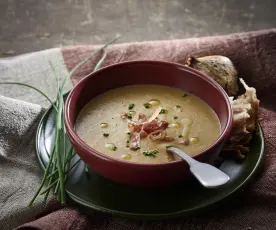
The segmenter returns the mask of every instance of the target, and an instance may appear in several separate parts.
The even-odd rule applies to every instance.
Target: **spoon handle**
[[[199,162],[195,160],[191,157],[181,150],[177,148],[173,147],[169,147],[167,150],[172,152],[178,155],[186,161],[189,164],[190,168],[192,164],[196,164],[199,163]]]

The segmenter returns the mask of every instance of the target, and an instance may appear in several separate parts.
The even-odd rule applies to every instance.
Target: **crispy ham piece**
[[[146,121],[147,120],[147,116],[145,114],[141,113],[139,113],[138,116],[138,122],[142,122],[141,123]]]
[[[142,130],[143,130],[149,134],[155,132],[153,131],[164,130],[168,127],[168,122],[166,121],[160,121],[156,119],[150,122],[145,122],[142,126]]]
[[[148,120],[148,122],[150,122],[157,118],[162,109],[160,106],[159,106],[155,112],[153,114]]]
[[[166,131],[164,130],[156,130],[149,134],[149,138],[152,140],[157,140],[164,139],[166,136]]]
[[[122,113],[120,114],[121,118],[125,120],[127,118],[127,114],[126,113]]]
[[[140,133],[133,133],[131,136],[129,148],[133,150],[136,150],[140,148]]]
[[[166,131],[165,131],[168,126],[168,122],[158,120],[157,117],[159,114],[162,108],[158,106],[158,108],[148,120],[145,114],[139,114],[138,117],[138,121],[128,121],[128,128],[132,133],[131,132],[130,145],[130,149],[135,150],[139,149],[140,147],[140,139],[148,136],[152,140],[165,140],[169,141],[174,139],[173,138],[166,135]]]
[[[244,146],[244,145],[248,144],[252,137],[252,132],[256,129],[258,117],[259,104],[259,100],[257,99],[256,92],[255,88],[248,86],[243,79],[239,79],[241,83],[244,87],[246,91],[236,99],[230,97],[231,104],[233,113],[233,126],[231,132],[230,138],[228,142],[224,148],[225,151],[235,151],[239,154],[244,154],[248,151],[248,147]],[[149,119],[145,114],[138,114],[138,121],[134,121],[128,120],[128,127],[131,132],[130,145],[130,149],[137,150],[140,146],[140,139],[148,137],[151,141],[161,140],[168,141],[172,141],[174,137],[167,136],[166,131],[168,127],[168,122],[161,120],[157,118],[162,108],[158,106],[158,108]],[[180,143],[185,145],[189,142],[187,138],[189,134],[191,128],[192,122],[190,119],[183,119],[183,127],[182,134],[183,138]]]

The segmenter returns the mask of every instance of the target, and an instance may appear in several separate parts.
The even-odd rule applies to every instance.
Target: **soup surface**
[[[82,140],[96,150],[104,154],[123,160],[145,163],[155,163],[168,162],[178,159],[174,155],[166,151],[166,147],[173,146],[181,149],[191,156],[202,151],[216,141],[220,134],[220,123],[214,111],[203,101],[190,93],[186,93],[179,89],[158,85],[134,85],[111,90],[100,95],[91,100],[84,108],[79,115],[76,124],[76,131]]]

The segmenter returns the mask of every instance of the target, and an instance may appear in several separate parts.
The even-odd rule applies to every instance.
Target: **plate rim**
[[[147,220],[145,219],[155,220],[177,218],[177,217],[190,215],[195,212],[198,211],[198,212],[214,206],[231,197],[239,191],[249,183],[259,171],[261,167],[264,156],[265,147],[264,146],[265,142],[263,128],[258,120],[257,127],[257,135],[259,135],[261,140],[261,144],[258,159],[255,164],[253,169],[251,170],[249,175],[237,186],[233,189],[224,195],[214,199],[210,202],[206,202],[202,205],[197,205],[196,207],[178,211],[177,212],[163,213],[155,214],[157,213],[149,213],[145,214],[141,213],[125,212],[103,207],[90,203],[89,203],[78,197],[66,189],[67,195],[75,202],[87,208],[105,213],[123,217],[127,217],[132,219]],[[43,161],[40,156],[41,153],[40,148],[41,144],[39,140],[42,130],[43,124],[45,123],[45,119],[49,114],[53,108],[49,106],[44,113],[41,118],[36,131],[35,141],[36,155],[40,165],[44,172],[45,168]],[[68,96],[68,93],[65,93],[64,96]]]

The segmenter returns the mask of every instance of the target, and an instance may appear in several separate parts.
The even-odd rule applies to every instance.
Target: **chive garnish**
[[[180,135],[179,134],[178,138],[182,138],[184,136]]]
[[[132,133],[128,132],[127,131],[127,135],[130,135]]]
[[[136,149],[132,149],[135,151],[139,150],[141,148],[139,147],[134,148]]]
[[[151,108],[153,106],[149,103],[145,103],[144,106],[146,109]]]
[[[134,108],[135,104],[131,103],[131,105],[130,103],[128,109],[130,110]]]
[[[176,105],[176,108],[181,108],[181,106],[180,105]]]
[[[127,143],[130,143],[130,140],[127,140]]]
[[[168,112],[169,111],[165,109],[161,109],[160,113],[158,114],[167,114]]]
[[[184,97],[188,96],[188,94],[184,93],[183,96]]]
[[[132,117],[131,113],[128,112],[126,115],[128,119],[132,119]]]
[[[112,150],[115,151],[117,150],[117,147],[115,145]]]
[[[107,133],[103,133],[104,138],[105,137],[108,137],[110,135]]]
[[[171,147],[173,147],[173,145],[168,145],[164,147],[167,149]]]
[[[152,151],[149,150],[147,151],[143,151],[143,154],[146,156],[150,157],[154,157],[154,159],[159,151],[157,150],[150,150]]]
[[[176,116],[172,117],[175,119],[178,119],[178,117]]]

